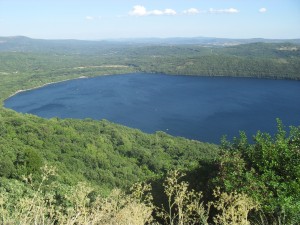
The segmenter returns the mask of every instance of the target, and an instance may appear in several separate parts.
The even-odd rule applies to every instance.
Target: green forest
[[[274,121],[277,125],[277,133],[273,136],[258,131],[252,138],[241,132],[239,136],[230,141],[223,137],[220,145],[211,144],[169,135],[160,131],[150,134],[106,121],[51,118],[47,119],[28,114],[22,114],[0,106],[0,224],[182,224],[300,224],[300,127],[285,127],[280,120]],[[230,46],[208,46],[187,44],[169,45],[93,42],[50,42],[19,38],[13,41],[2,38],[0,42],[0,98],[2,105],[4,100],[19,90],[24,90],[42,86],[48,83],[83,77],[140,72],[163,73],[173,75],[222,76],[234,76],[300,80],[300,46],[293,43],[254,43]]]

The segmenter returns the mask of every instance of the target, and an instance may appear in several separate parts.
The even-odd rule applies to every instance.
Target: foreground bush
[[[268,221],[275,221],[276,224],[300,224],[300,131],[300,127],[291,127],[289,133],[286,132],[281,121],[278,119],[278,130],[274,137],[266,133],[258,132],[254,137],[254,143],[249,143],[245,134],[241,133],[240,138],[236,138],[233,143],[223,142],[221,155],[219,163],[219,172],[215,180],[215,185],[221,186],[222,190],[226,192],[238,191],[240,193],[245,193],[261,203],[261,207],[263,212],[262,223],[274,223]],[[261,217],[256,214],[255,217]]]
[[[47,166],[43,168],[44,173],[40,183],[36,190],[32,184],[30,177],[26,178],[28,190],[23,191],[22,196],[18,192],[21,190],[16,188],[13,193],[1,190],[0,201],[0,206],[1,224],[104,224],[145,224],[153,221],[152,214],[154,207],[151,201],[152,199],[148,193],[150,189],[149,185],[137,184],[133,186],[130,194],[126,194],[122,191],[118,189],[113,190],[108,197],[92,196],[93,190],[88,184],[80,183],[73,187],[65,188],[65,196],[59,196],[64,199],[58,199],[55,188],[62,188],[55,184],[45,185],[50,176],[54,175],[54,169]]]
[[[132,187],[129,193],[125,194],[125,192],[115,188],[108,197],[102,197],[94,194],[93,190],[89,185],[82,183],[77,184],[76,186],[64,188],[64,195],[57,195],[57,189],[63,189],[59,184],[50,182],[51,178],[55,173],[55,169],[46,165],[43,169],[43,175],[38,186],[33,185],[31,177],[24,178],[26,188],[21,194],[17,184],[10,190],[1,190],[0,201],[0,206],[1,224],[90,224],[133,225],[154,224],[158,224],[153,217],[155,214],[157,220],[165,224],[175,225],[176,224],[208,224],[210,208],[215,207],[219,212],[212,218],[216,224],[250,224],[247,217],[250,210],[259,208],[257,204],[244,194],[215,192],[216,201],[204,204],[202,200],[202,193],[198,193],[193,190],[189,190],[187,182],[178,181],[184,175],[177,171],[170,172],[168,175],[164,184],[165,189],[165,193],[168,199],[168,205],[159,207],[154,206],[150,192],[150,185],[144,184],[137,184]]]

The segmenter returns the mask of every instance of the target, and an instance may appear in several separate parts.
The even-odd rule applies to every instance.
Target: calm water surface
[[[80,79],[53,84],[37,89],[20,93],[5,101],[5,107],[14,109],[19,112],[34,114],[46,118],[56,117],[65,118],[82,118],[105,119],[131,127],[140,129],[146,132],[151,133],[160,130],[176,136],[182,136],[187,138],[210,142],[219,143],[222,135],[226,134],[230,138],[238,136],[239,130],[245,130],[249,137],[259,130],[272,133],[276,132],[276,118],[280,118],[287,126],[292,125],[296,126],[300,125],[300,81],[254,79],[248,78],[175,76],[145,74],[125,74],[123,75],[105,76],[94,78]]]

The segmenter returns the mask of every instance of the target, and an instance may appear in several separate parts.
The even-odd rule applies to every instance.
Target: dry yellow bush
[[[52,203],[54,202],[53,196],[46,196],[42,194],[42,187],[44,183],[48,178],[50,176],[55,174],[55,169],[47,165],[42,168],[43,174],[42,179],[37,189],[32,193],[27,196],[24,196],[14,203],[10,202],[10,200],[7,193],[3,192],[1,193],[0,202],[1,210],[2,224],[17,224],[21,225],[34,224],[55,224],[55,219],[56,209]],[[32,182],[32,177],[29,176],[26,178],[23,180],[33,187]]]
[[[65,200],[69,202],[69,207],[57,206],[54,195],[43,193],[42,188],[49,176],[54,174],[54,169],[46,165],[43,170],[42,180],[36,190],[31,184],[32,180],[31,176],[23,179],[33,188],[31,195],[25,196],[19,199],[14,206],[10,201],[6,192],[0,192],[0,202],[1,224],[16,224],[20,225],[35,224],[41,225],[64,224],[71,225],[75,224],[90,225],[96,224],[99,225],[142,225],[153,222],[152,213],[154,209],[152,202],[152,196],[149,194],[150,186],[145,184],[137,184],[133,186],[131,194],[126,194],[122,191],[118,189],[114,189],[108,197],[100,197],[99,195],[93,203],[88,196],[94,190],[85,183],[80,183],[69,190],[65,196]]]
[[[165,220],[166,223],[171,225],[200,224],[208,225],[208,221],[210,206],[208,203],[207,209],[202,201],[202,197],[203,197],[201,192],[198,193],[193,190],[188,190],[188,183],[183,181],[179,183],[179,179],[185,175],[176,170],[168,173],[168,175],[164,184],[165,192],[167,196],[168,200],[168,204],[167,208],[162,207],[161,209],[158,209],[157,215]]]
[[[143,225],[153,221],[152,214],[154,207],[151,201],[150,195],[145,193],[150,190],[150,185],[136,184],[132,193],[130,194],[126,194],[122,191],[118,189],[114,189],[108,197],[102,197],[98,196],[94,202],[90,202],[88,195],[92,190],[91,188],[81,182],[74,189],[66,198],[70,201],[73,206],[69,208],[65,214],[62,213],[58,218],[59,224],[69,224],[67,225],[76,224],[91,225],[95,224],[100,225]]]
[[[218,200],[211,204],[220,212],[214,217],[214,221],[216,224],[229,225],[250,225],[248,218],[249,212],[252,210],[257,210],[259,207],[258,203],[254,201],[249,197],[246,194],[234,192],[230,193],[224,193],[226,192],[221,193],[219,187],[214,191],[214,195]]]
[[[205,205],[202,200],[202,193],[198,193],[193,190],[189,190],[187,182],[179,182],[179,179],[185,175],[177,171],[169,172],[164,185],[168,201],[167,207],[157,208],[153,205],[153,200],[150,193],[151,189],[150,184],[135,184],[131,189],[129,194],[119,189],[114,189],[108,197],[97,196],[92,202],[89,196],[94,189],[85,183],[79,183],[65,192],[64,200],[66,205],[62,206],[56,202],[55,196],[54,192],[45,192],[42,186],[47,186],[48,190],[55,188],[45,184],[49,177],[55,174],[54,168],[45,165],[40,183],[35,189],[30,176],[24,179],[31,188],[32,192],[23,195],[14,202],[9,198],[9,193],[4,191],[0,192],[0,224],[19,225],[35,224],[42,225],[52,225],[56,224],[75,225],[131,225],[158,224],[153,217],[154,212],[165,221],[165,224],[174,225],[180,225],[199,224],[208,225],[209,213],[211,206],[215,207],[219,213],[214,218],[214,223],[222,225],[246,225],[250,224],[248,217],[249,212],[254,209],[258,209],[258,204],[245,194],[231,193],[221,193],[219,189],[215,190],[214,195],[218,200]]]

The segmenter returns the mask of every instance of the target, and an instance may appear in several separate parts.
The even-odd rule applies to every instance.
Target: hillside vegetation
[[[258,224],[300,224],[300,127],[292,127],[288,129],[278,120],[278,131],[274,137],[258,132],[250,142],[244,132],[232,141],[223,140],[221,146],[171,136],[161,132],[148,134],[103,120],[45,119],[32,115],[18,113],[0,106],[0,223],[5,224]],[[41,86],[47,83],[87,76],[135,72],[162,72],[168,74],[249,76],[275,78],[299,79],[300,52],[298,44],[280,43],[254,43],[227,47],[188,45],[161,45],[94,43],[85,42],[80,45],[76,42],[52,42],[31,40],[20,38],[18,43],[0,39],[0,96],[1,102],[16,91]]]
[[[155,145],[149,150],[144,148],[148,142],[142,142],[141,133],[128,130],[123,134],[123,138],[135,134],[134,143],[141,142],[141,145],[130,143],[119,145],[110,141],[114,140],[114,135],[108,133],[110,129],[94,137],[84,139],[82,143],[88,146],[80,148],[80,136],[92,133],[77,128],[73,133],[71,124],[65,127],[69,121],[52,122],[37,118],[23,118],[23,122],[31,125],[34,130],[20,134],[20,138],[12,131],[16,126],[16,133],[26,129],[19,116],[18,122],[7,126],[9,118],[13,122],[12,115],[2,115],[0,127],[8,127],[1,134],[1,154],[0,203],[1,223],[8,224],[123,224],[196,224],[299,224],[300,196],[300,155],[299,151],[300,141],[300,128],[292,127],[287,134],[280,122],[278,122],[278,132],[275,137],[259,133],[254,138],[254,144],[249,144],[244,133],[232,143],[224,141],[219,150],[212,146],[186,140],[180,140],[163,135],[159,137],[161,145]],[[143,180],[149,184],[134,184],[130,191],[117,189]],[[185,178],[176,170],[165,177],[166,170],[181,169],[186,174]],[[102,130],[94,120],[92,127]],[[33,120],[40,122],[41,126],[34,126]],[[50,136],[51,144],[42,134]],[[84,122],[80,122],[81,126],[90,127]],[[146,138],[152,136],[143,134]],[[198,147],[198,152],[192,150]],[[104,138],[108,143],[102,142]],[[38,139],[35,135],[41,135]]]

